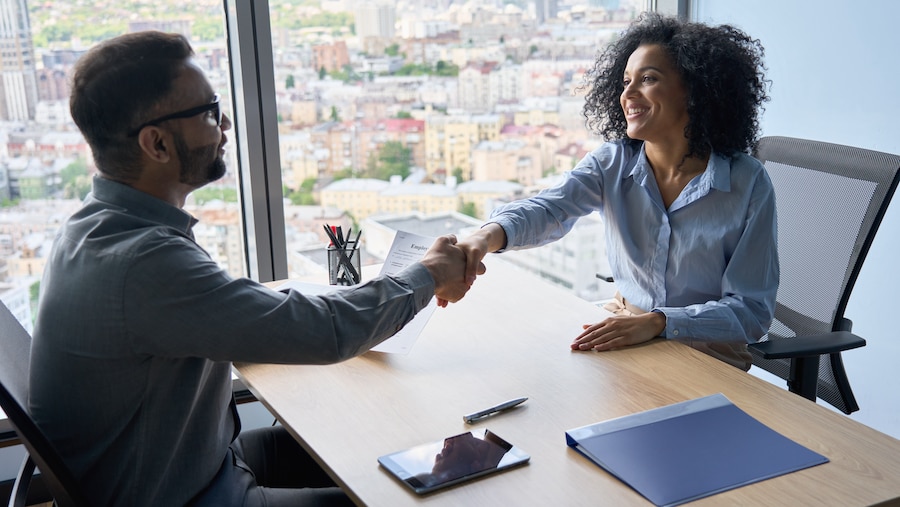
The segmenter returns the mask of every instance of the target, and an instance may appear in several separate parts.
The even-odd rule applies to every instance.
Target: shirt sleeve
[[[169,237],[148,250],[130,268],[125,287],[131,294],[125,299],[124,320],[135,352],[164,357],[200,357],[223,361],[311,364],[329,364],[350,358],[362,353],[396,333],[429,303],[434,293],[434,282],[427,269],[418,262],[392,277],[380,277],[353,288],[320,295],[306,295],[296,291],[280,292],[245,278],[233,279],[208,257],[203,250],[188,239]]]
[[[765,171],[761,171],[755,181],[745,219],[746,225],[722,276],[722,297],[718,300],[681,307],[660,307],[651,309],[666,314],[665,338],[689,338],[710,341],[745,341],[750,344],[758,341],[767,331],[773,318],[780,273],[777,249],[777,222],[774,189]]]
[[[487,223],[496,223],[502,227],[507,237],[507,244],[505,250],[516,250],[541,246],[558,240],[570,231],[579,218],[599,209],[602,204],[602,175],[601,167],[610,163],[609,159],[613,156],[610,152],[611,147],[608,143],[600,149],[585,156],[573,170],[566,173],[563,179],[558,185],[544,190],[532,197],[511,202],[494,210]]]

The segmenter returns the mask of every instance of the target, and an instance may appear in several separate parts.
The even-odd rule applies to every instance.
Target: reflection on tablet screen
[[[484,430],[483,435],[479,436],[473,431],[446,438],[442,441],[427,444],[379,458],[380,463],[415,490],[421,493],[459,482],[470,477],[475,477],[527,461],[528,456],[488,430]]]

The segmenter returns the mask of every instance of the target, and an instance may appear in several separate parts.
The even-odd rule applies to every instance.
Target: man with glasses
[[[59,451],[94,505],[150,506],[205,505],[350,505],[349,499],[280,426],[242,433],[231,390],[231,361],[321,364],[337,362],[364,352],[400,329],[435,296],[453,302],[462,298],[472,283],[464,279],[465,257],[452,236],[440,237],[422,259],[396,276],[381,277],[348,291],[321,296],[277,292],[250,280],[230,278],[195,242],[191,231],[196,220],[182,209],[188,194],[225,174],[223,153],[231,123],[206,77],[192,60],[193,51],[183,36],[143,31],[102,42],[81,58],[75,68],[70,106],[74,120],[90,145],[99,173],[82,208],[61,227],[45,268],[32,350],[29,407],[34,418]]]

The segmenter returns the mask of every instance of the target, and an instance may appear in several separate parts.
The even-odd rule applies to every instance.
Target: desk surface
[[[680,344],[660,340],[636,347],[610,352],[571,352],[568,345],[584,324],[600,320],[605,311],[494,256],[488,256],[488,271],[461,302],[436,311],[409,355],[370,353],[337,365],[309,366],[238,364],[239,374],[258,398],[361,505],[381,506],[424,505],[651,505],[646,499],[565,445],[565,431],[580,426],[719,392],[758,420],[803,445],[830,458],[829,463],[701,499],[691,505],[869,505],[900,497],[900,441]],[[474,429],[489,428],[533,456],[527,465],[419,498],[377,465],[378,456]],[[518,409],[467,426],[461,416],[521,395],[530,399]]]

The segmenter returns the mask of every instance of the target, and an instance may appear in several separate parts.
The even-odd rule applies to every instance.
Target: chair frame
[[[41,473],[41,479],[51,494],[56,505],[60,507],[83,506],[88,504],[78,482],[53,445],[31,418],[26,409],[24,402],[27,398],[28,367],[30,336],[4,305],[0,305],[0,326],[2,326],[2,358],[0,358],[0,404],[28,453],[21,466],[10,496],[9,507],[25,507],[26,498],[36,467]]]
[[[768,161],[766,153],[771,145],[785,145],[789,148],[800,145],[805,153],[793,155],[789,149],[779,154],[784,157],[772,161],[803,167],[808,165],[793,160],[814,153],[843,153],[884,159],[886,167],[893,167],[893,180],[882,186],[885,192],[873,217],[872,225],[862,238],[856,258],[850,269],[846,283],[838,303],[830,333],[800,336],[787,339],[779,339],[751,344],[750,349],[754,356],[766,359],[790,359],[790,374],[787,380],[789,390],[812,401],[817,399],[820,362],[821,355],[828,354],[836,386],[846,406],[845,414],[859,410],[843,365],[841,352],[864,346],[867,341],[851,332],[852,322],[844,316],[847,304],[866,257],[900,180],[900,157],[858,148],[802,139],[773,136],[760,139],[755,155],[763,163]],[[779,306],[775,312],[794,312],[783,306]]]

